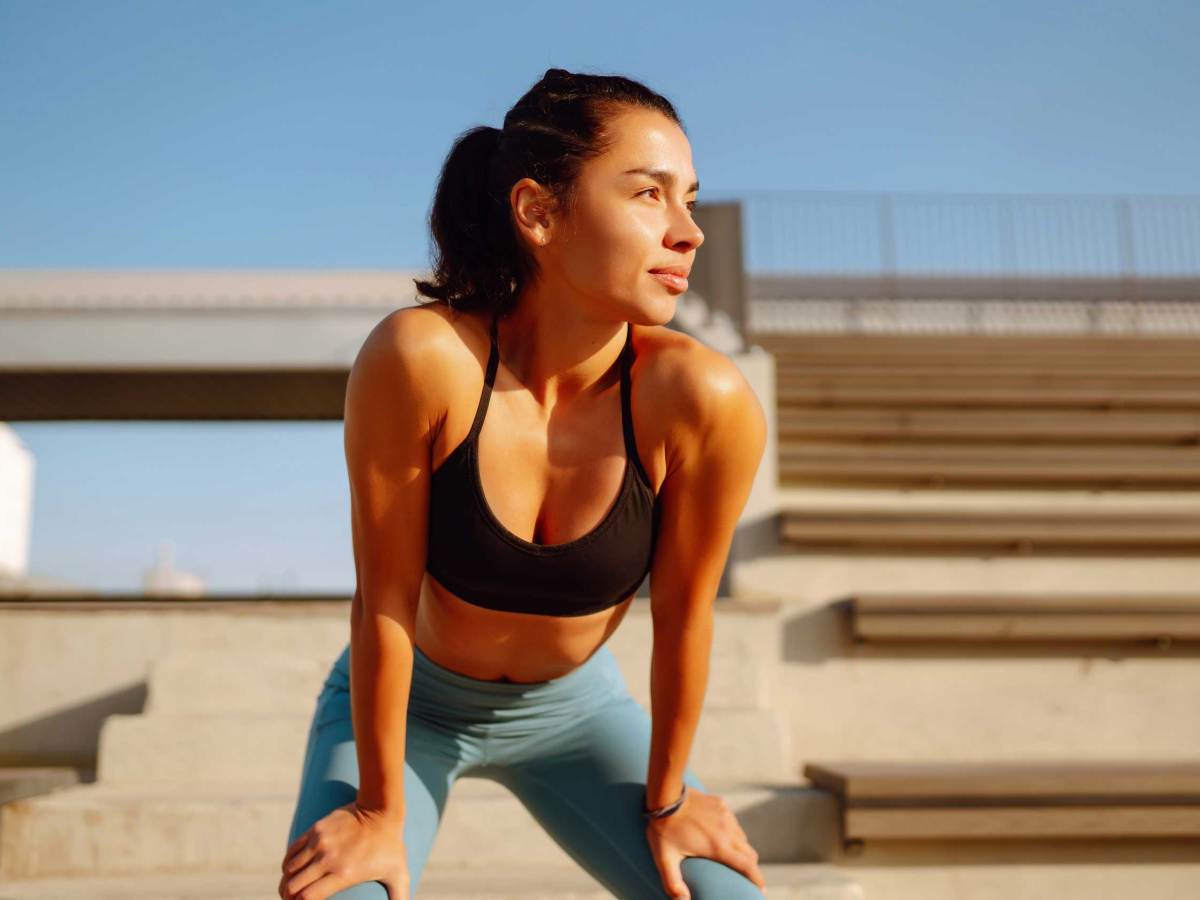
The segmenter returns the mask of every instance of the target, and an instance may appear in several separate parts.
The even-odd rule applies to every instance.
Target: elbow
[[[420,594],[420,585],[410,587],[381,590],[368,590],[365,597],[361,587],[356,590],[351,613],[352,625],[361,625],[369,620],[384,619],[397,623],[411,634],[415,629],[417,610]]]
[[[711,627],[715,614],[716,589],[708,592],[698,592],[685,595],[659,595],[656,600],[652,589],[651,604],[651,618],[655,633],[673,634],[677,635],[684,631],[694,631],[698,628]]]

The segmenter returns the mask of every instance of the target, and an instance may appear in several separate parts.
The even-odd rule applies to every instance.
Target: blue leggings
[[[660,900],[668,897],[649,848],[640,811],[643,805],[651,734],[650,716],[630,694],[610,648],[602,646],[589,660],[562,677],[530,684],[478,680],[440,666],[414,646],[414,664],[408,709],[404,781],[406,813],[403,828],[411,890],[414,896],[452,786],[460,776],[488,778],[507,787],[563,850],[617,898]],[[298,798],[286,845],[334,809],[355,799],[359,782],[349,694],[349,644],[332,668],[318,697],[309,733]],[[694,900],[763,900],[764,894],[747,876],[715,859],[687,856],[680,870]],[[383,883],[370,880],[331,895],[342,900],[388,900]],[[688,767],[682,780],[700,791],[708,790]]]

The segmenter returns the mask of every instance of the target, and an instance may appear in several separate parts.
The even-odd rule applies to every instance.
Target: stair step
[[[21,880],[0,884],[0,900],[206,900],[260,900],[277,896],[278,868],[245,874],[149,875]],[[521,862],[519,869],[514,866],[478,868],[427,865],[415,893],[434,900],[608,900],[612,897],[580,866],[532,866]],[[862,900],[864,894],[854,880],[827,863],[795,863],[791,864],[760,864],[772,900]]]
[[[73,767],[61,766],[42,766],[22,767],[14,766],[0,768],[0,805],[19,799],[43,794],[75,785],[84,779],[85,770]]]
[[[782,515],[781,536],[786,543],[807,550],[819,548],[847,553],[864,550],[948,553],[952,551],[1022,553],[1066,551],[1079,554],[1122,553],[1192,554],[1200,548],[1200,515],[1188,512],[1155,514],[1080,512],[965,511],[878,509],[808,509],[786,509]]]
[[[294,806],[294,793],[244,790],[188,789],[142,791],[91,784],[0,806],[0,831],[4,836],[0,859],[0,874],[13,879],[173,872],[212,873],[269,870],[281,864]],[[569,864],[571,860],[504,786],[482,778],[461,778],[452,789],[429,864],[500,866],[515,858],[531,864]],[[706,784],[710,791],[725,797],[764,863],[831,860],[836,852],[839,809],[829,792],[798,785]]]

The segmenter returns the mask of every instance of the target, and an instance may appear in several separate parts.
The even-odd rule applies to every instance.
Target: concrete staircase
[[[0,900],[266,900],[277,897],[278,874],[267,873],[114,876],[90,878],[61,878],[0,882]],[[496,870],[439,865],[428,864],[414,896],[434,900],[608,900],[613,896],[577,866],[525,866],[507,871],[498,880]],[[768,897],[786,900],[863,900],[862,890],[836,870],[821,864],[761,865],[768,887]]]
[[[101,731],[96,781],[13,801],[0,810],[0,900],[120,896],[221,898],[274,896],[314,701],[329,667],[348,638],[348,603],[341,611],[303,620],[295,616],[199,614],[194,628],[183,629],[150,670],[146,708],[141,714],[108,716]],[[788,740],[789,726],[776,701],[779,608],[746,609],[720,604],[709,687],[691,764],[708,786],[728,799],[760,856],[772,896],[827,900],[861,897],[857,884],[826,864],[836,845],[837,810],[828,793],[800,785]],[[456,784],[418,893],[434,897],[608,897],[545,833],[506,788],[484,779],[463,778]],[[635,697],[648,709],[651,626],[648,606],[638,600],[610,644]]]
[[[781,623],[778,695],[793,727],[790,739],[798,764],[838,764],[839,774],[857,765],[1048,764],[1076,768],[1128,761],[1151,771],[1196,759],[1200,730],[1195,703],[1200,681],[1195,642],[1078,640],[996,641],[856,639],[848,598],[864,593],[955,596],[973,594],[1069,598],[1100,594],[1150,598],[1193,597],[1200,582],[1200,557],[1193,555],[1086,556],[1064,554],[889,552],[873,547],[854,551],[792,546],[737,566],[732,589],[740,599],[783,597],[787,611]],[[854,840],[851,834],[831,861],[869,896],[898,900],[1124,900],[1129,897],[1200,898],[1200,859],[1194,839],[1027,839],[919,839],[915,820],[902,817],[907,838]],[[863,511],[918,508],[963,512],[987,509],[1198,509],[1196,493],[1159,496],[1036,491],[978,492],[789,487],[780,493],[786,509]]]

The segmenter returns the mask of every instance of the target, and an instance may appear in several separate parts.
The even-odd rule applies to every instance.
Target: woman
[[[704,236],[691,217],[696,190],[688,141],[671,103],[633,80],[551,70],[505,115],[503,131],[482,126],[462,134],[444,163],[429,221],[438,253],[434,280],[415,283],[428,302],[389,314],[366,338],[348,379],[344,421],[357,581],[349,644],[329,674],[313,719],[279,892],[283,898],[407,898],[425,866],[450,789],[459,776],[491,778],[507,786],[564,850],[618,898],[762,898],[764,883],[753,848],[722,797],[709,793],[686,764],[706,689],[717,583],[765,444],[765,416],[750,388],[728,358],[665,326],[687,281],[661,272],[687,273]],[[650,716],[631,696],[606,642],[649,573],[654,634]]]

